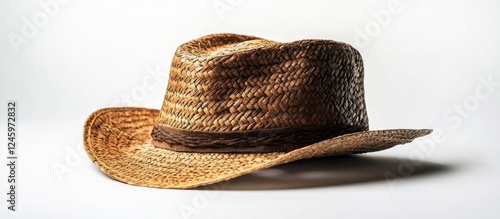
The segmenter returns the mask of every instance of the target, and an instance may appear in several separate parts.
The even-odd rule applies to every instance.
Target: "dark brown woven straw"
[[[172,61],[168,85],[161,110],[138,108],[108,108],[99,110],[90,115],[85,124],[84,131],[85,148],[90,158],[104,173],[117,180],[134,185],[165,188],[190,188],[215,183],[265,168],[301,159],[316,157],[371,152],[410,142],[415,138],[429,134],[431,130],[404,129],[368,131],[368,121],[364,97],[362,60],[358,51],[348,44],[329,40],[304,40],[287,43],[280,43],[254,37],[230,34],[215,34],[187,42],[178,48]]]

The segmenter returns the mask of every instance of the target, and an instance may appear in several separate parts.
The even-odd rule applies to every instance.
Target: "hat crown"
[[[358,126],[368,130],[368,120],[365,105],[363,83],[363,64],[359,52],[348,44],[329,40],[304,40],[287,43],[279,43],[254,37],[230,34],[219,34],[204,37],[187,42],[178,48],[172,61],[168,86],[157,124],[184,130],[207,132],[236,132],[258,130],[331,125]]]

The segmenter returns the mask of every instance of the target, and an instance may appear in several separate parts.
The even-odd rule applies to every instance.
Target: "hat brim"
[[[150,133],[159,114],[158,110],[142,108],[107,108],[96,111],[89,116],[84,127],[84,145],[90,159],[97,165],[100,170],[110,177],[122,182],[133,185],[161,188],[191,188],[211,184],[230,179],[255,171],[306,158],[362,153],[383,150],[399,144],[407,143],[418,137],[429,134],[432,130],[426,129],[404,129],[365,131],[343,135],[316,143],[288,152],[256,153],[200,153],[178,152],[156,147],[151,142]]]

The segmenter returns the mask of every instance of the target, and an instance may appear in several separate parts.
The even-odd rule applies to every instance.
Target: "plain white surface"
[[[18,100],[19,126],[19,142],[18,212],[7,211],[6,203],[1,205],[0,218],[305,218],[500,218],[500,176],[499,148],[500,68],[497,63],[500,57],[500,5],[498,1],[276,1],[199,0],[185,1],[148,0],[144,1],[70,1],[58,3],[60,9],[48,16],[42,5],[49,0],[27,1],[2,0],[0,8],[0,90],[0,122],[6,122],[6,101]],[[192,190],[154,189],[130,186],[113,180],[100,173],[83,152],[81,143],[83,122],[90,113],[100,108],[125,105],[160,108],[167,81],[170,61],[177,46],[184,42],[207,34],[226,32],[254,35],[278,41],[290,41],[308,38],[333,39],[350,43],[360,50],[365,62],[365,87],[371,128],[435,128],[434,135],[389,150],[361,156],[300,161],[241,177],[219,185],[223,189],[203,188]],[[7,191],[7,166],[0,168],[0,191]],[[27,21],[32,23],[36,17],[36,33],[22,35]],[[18,46],[11,43],[12,33],[26,40]],[[53,166],[64,166],[68,172],[57,174]],[[383,176],[389,172],[395,174],[396,180],[388,180]],[[0,125],[0,136],[6,136],[6,125]],[[2,149],[1,163],[6,163],[6,150]],[[6,137],[2,137],[2,148],[6,148]],[[360,31],[367,35],[363,42],[360,38]]]

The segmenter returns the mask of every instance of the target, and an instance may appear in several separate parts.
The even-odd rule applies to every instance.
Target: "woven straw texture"
[[[84,128],[85,148],[91,160],[107,175],[119,181],[133,185],[162,188],[190,188],[219,182],[262,169],[293,161],[307,158],[370,152],[386,149],[395,145],[407,143],[418,137],[428,134],[431,130],[413,130],[403,129],[359,132],[338,137],[313,144],[290,152],[256,153],[199,153],[177,152],[152,146],[150,133],[159,112],[158,110],[139,108],[106,108],[93,113],[88,119]]]
[[[177,49],[172,62],[168,86],[157,124],[188,130],[222,132],[264,129],[342,124],[347,125],[357,124],[368,128],[368,120],[365,107],[363,84],[363,66],[361,57],[356,49],[347,44],[329,40],[303,40],[290,43],[279,43],[253,37],[229,34],[219,34],[206,36],[183,44]]]
[[[172,61],[169,81],[161,110],[138,108],[106,108],[92,113],[86,121],[84,129],[84,144],[89,157],[104,173],[117,180],[134,185],[163,188],[191,188],[226,180],[261,169],[305,158],[362,153],[382,150],[396,145],[410,142],[415,138],[431,133],[428,129],[417,130],[407,129],[368,131],[368,120],[364,98],[362,58],[356,49],[345,43],[327,40],[304,40],[288,43],[280,43],[254,37],[230,34],[216,34],[189,41],[178,48]],[[260,136],[262,131],[273,134],[269,136]]]

